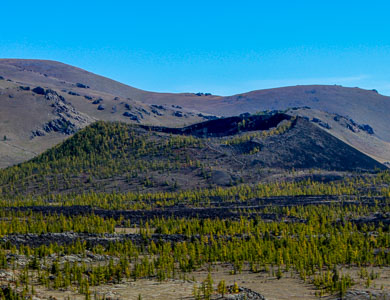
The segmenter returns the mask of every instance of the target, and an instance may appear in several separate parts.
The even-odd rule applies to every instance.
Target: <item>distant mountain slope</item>
[[[353,119],[346,118],[337,114],[325,112],[320,110],[304,108],[297,109],[291,109],[286,113],[293,115],[298,115],[306,118],[312,122],[315,125],[333,135],[337,138],[366,154],[383,163],[385,163],[390,167],[390,143],[383,140],[378,137],[373,129],[369,125],[356,123]]]
[[[69,135],[57,131],[43,132],[42,128],[51,122],[57,122],[59,113],[53,112],[50,101],[44,101],[46,95],[40,95],[30,91],[39,85],[46,90],[52,90],[67,101],[68,108],[86,119],[85,126],[94,120],[115,121],[173,127],[187,126],[207,119],[209,115],[232,116],[247,112],[252,113],[267,110],[283,110],[295,107],[308,107],[299,114],[312,118],[316,113],[340,116],[357,124],[367,125],[374,130],[369,136],[353,131],[345,131],[342,127],[334,125],[328,132],[348,143],[359,150],[382,162],[390,162],[390,122],[387,115],[390,110],[390,98],[379,94],[373,90],[364,90],[357,88],[347,88],[339,86],[296,86],[254,91],[247,93],[225,97],[203,94],[183,93],[179,94],[150,92],[141,90],[60,62],[41,60],[0,59],[0,84],[0,168],[26,160],[54,145]],[[44,132],[44,137],[38,134]],[[7,136],[7,141],[2,137]]]
[[[373,127],[375,132],[378,137],[386,141],[390,142],[390,137],[388,113],[390,110],[390,97],[384,96],[379,94],[373,90],[365,90],[357,88],[349,88],[338,86],[329,86],[314,85],[310,86],[301,86],[287,87],[255,91],[243,94],[223,98],[221,105],[225,114],[237,115],[237,109],[243,112],[247,111],[271,109],[285,109],[293,107],[300,107],[307,106],[315,109],[337,114],[351,118],[357,122],[363,124],[368,124]]]
[[[119,83],[67,65],[55,62],[22,60],[0,60],[0,168],[9,166],[29,159],[60,142],[78,130],[97,120],[116,121],[159,125],[182,126],[205,120],[203,116],[187,111],[180,107],[169,105],[151,105],[140,102],[129,96],[125,97],[118,95],[120,91],[132,95],[138,95],[140,91]],[[106,93],[113,90],[113,94]],[[33,90],[39,86],[41,89]]]
[[[259,182],[292,179],[296,176],[292,169],[304,176],[340,177],[342,172],[361,171],[373,171],[387,168],[376,161],[332,136],[303,118],[296,118],[283,114],[259,116],[234,117],[203,123],[182,129],[172,128],[146,128],[140,125],[127,125],[123,123],[112,123],[98,122],[83,129],[67,140],[33,159],[18,166],[0,170],[0,193],[56,193],[81,192],[90,190],[99,191],[173,191],[179,189],[191,189]],[[215,138],[215,128],[219,130]],[[218,121],[225,126],[218,126]]]

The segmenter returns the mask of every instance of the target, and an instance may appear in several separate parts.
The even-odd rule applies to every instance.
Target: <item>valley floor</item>
[[[282,278],[278,279],[268,272],[253,273],[248,270],[241,271],[242,273],[234,275],[230,274],[231,267],[222,264],[217,264],[212,267],[211,275],[214,282],[214,289],[217,290],[217,283],[224,280],[228,286],[237,283],[239,287],[243,287],[249,289],[262,295],[268,300],[292,300],[305,299],[303,300],[319,299],[318,295],[318,291],[312,284],[305,282],[294,272],[287,272],[283,274]],[[208,270],[204,269],[187,274],[178,274],[177,278],[166,280],[161,282],[151,279],[125,280],[119,283],[107,284],[91,288],[91,293],[93,298],[102,299],[121,299],[125,300],[148,299],[195,299],[193,295],[194,285],[199,285],[209,274]],[[369,268],[368,271],[378,274],[378,278],[374,279],[368,288],[366,281],[359,276],[360,268],[352,267],[350,268],[343,268],[341,272],[350,274],[355,282],[355,284],[344,297],[344,299],[358,300],[362,299],[390,299],[390,267],[379,268],[375,267]],[[71,289],[58,290],[48,289],[39,285],[35,285],[35,295],[33,299],[85,299],[85,295],[82,295]],[[0,270],[0,284],[5,285],[11,283],[7,278],[12,274],[12,270]],[[339,295],[327,295],[321,296],[321,299],[339,299]],[[220,294],[214,292],[211,299],[222,299]],[[226,297],[236,295],[228,293]]]

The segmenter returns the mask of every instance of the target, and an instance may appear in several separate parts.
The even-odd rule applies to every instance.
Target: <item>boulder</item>
[[[362,124],[358,126],[360,130],[361,128],[361,130],[366,132],[371,135],[375,134],[374,133],[374,130],[373,129],[370,125],[366,124]]]
[[[104,100],[100,98],[98,99],[93,101],[92,104],[98,104],[102,102]]]
[[[71,95],[75,96],[79,96],[81,95],[77,93],[72,91],[69,91],[68,94]]]
[[[130,119],[135,121],[139,121],[139,118],[135,115],[128,112],[124,112],[123,115],[124,116],[130,118]]]
[[[81,83],[76,83],[76,87],[81,88],[88,88],[90,87]]]
[[[45,93],[45,89],[43,89],[43,88],[39,86],[37,87],[33,89],[32,88],[32,92],[33,92],[39,95],[44,95]]]

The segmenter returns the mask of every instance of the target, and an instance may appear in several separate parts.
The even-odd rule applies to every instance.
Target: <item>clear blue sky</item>
[[[210,92],[214,94],[228,95],[257,89],[300,84],[338,84],[372,89],[376,88],[380,93],[390,95],[390,1],[323,1],[319,0],[303,1],[201,1],[160,1],[14,1],[8,0],[1,3],[0,34],[0,58],[33,58],[57,60],[80,67],[142,89],[157,91],[182,92]]]

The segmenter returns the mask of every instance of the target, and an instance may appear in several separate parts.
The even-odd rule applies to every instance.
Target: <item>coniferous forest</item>
[[[390,286],[376,284],[388,277],[390,265],[390,173],[380,164],[363,155],[357,154],[345,146],[337,153],[331,153],[299,134],[304,120],[292,116],[261,130],[252,119],[243,117],[235,125],[233,134],[216,134],[209,128],[206,134],[176,133],[172,130],[116,123],[98,122],[80,131],[59,145],[26,162],[0,171],[0,299],[22,299],[52,295],[65,299],[117,299],[103,291],[102,287],[149,281],[162,285],[177,280],[191,286],[187,299],[221,299],[226,296],[248,297],[263,290],[251,291],[235,281],[242,276],[260,276],[281,282],[295,280],[311,289],[312,298],[343,299],[358,285],[383,297],[389,294]],[[149,299],[148,294],[134,292],[129,287],[130,299]],[[337,142],[327,136],[323,136],[330,146]],[[320,132],[313,129],[311,136],[318,136]]]

